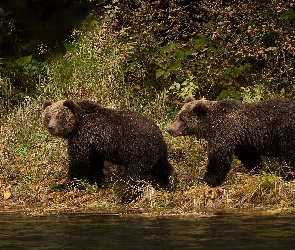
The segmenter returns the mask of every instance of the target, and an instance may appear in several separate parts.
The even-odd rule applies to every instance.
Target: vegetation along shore
[[[84,1],[87,12],[80,23],[63,32],[63,36],[51,38],[25,36],[29,24],[13,17],[15,10],[8,11],[8,5],[0,4],[0,177],[0,212],[17,212],[36,215],[67,212],[85,212],[148,215],[207,215],[219,212],[251,212],[267,214],[292,213],[295,206],[295,182],[283,180],[280,162],[275,158],[263,158],[263,168],[260,174],[250,175],[239,159],[234,156],[230,171],[221,186],[211,187],[201,181],[207,166],[207,141],[193,136],[173,137],[166,132],[166,128],[173,123],[183,104],[185,96],[190,95],[197,99],[215,100],[232,99],[247,103],[279,97],[294,99],[295,93],[294,59],[295,53],[294,4],[289,1],[164,1]],[[168,160],[177,172],[178,181],[175,191],[156,190],[148,184],[139,201],[124,205],[120,199],[127,189],[123,167],[107,163],[104,170],[105,178],[101,188],[82,181],[83,190],[60,191],[55,187],[65,181],[68,163],[67,145],[65,140],[51,136],[41,124],[42,104],[44,100],[60,101],[68,98],[77,101],[85,99],[94,101],[107,108],[136,111],[154,121],[161,131],[168,148]],[[37,16],[45,11],[53,16],[54,10],[68,10],[69,1],[52,1],[50,8],[41,1],[22,1],[35,3],[38,7],[29,10]],[[52,30],[48,35],[58,34]],[[52,21],[48,26],[53,27]]]

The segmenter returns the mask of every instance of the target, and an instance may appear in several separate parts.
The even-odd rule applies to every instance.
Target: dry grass
[[[172,138],[164,132],[165,139],[168,145],[170,155],[169,160],[177,170],[179,182],[174,192],[168,193],[162,190],[156,190],[150,186],[145,189],[141,200],[127,205],[123,205],[120,198],[127,186],[122,179],[122,168],[107,164],[105,172],[106,178],[104,187],[100,189],[85,183],[86,191],[74,190],[67,192],[62,192],[54,189],[56,184],[63,181],[66,174],[67,156],[66,145],[63,140],[49,136],[40,124],[41,100],[31,100],[16,108],[9,114],[1,118],[2,122],[0,134],[1,146],[0,199],[0,210],[11,211],[19,211],[32,214],[40,214],[81,211],[88,212],[115,213],[136,213],[157,215],[213,213],[220,210],[243,211],[264,210],[277,212],[292,211],[294,206],[295,184],[285,182],[275,174],[271,173],[270,163],[266,162],[266,171],[259,175],[252,176],[245,172],[239,161],[234,161],[232,168],[225,183],[217,188],[211,188],[197,181],[203,176],[206,166],[206,142],[197,140],[193,138]],[[166,124],[162,123],[159,127],[163,130]]]

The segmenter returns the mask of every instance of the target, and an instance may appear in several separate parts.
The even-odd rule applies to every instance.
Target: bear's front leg
[[[282,167],[282,175],[285,181],[290,181],[295,179],[295,143],[293,143],[294,139],[289,134],[289,138],[283,137],[285,139],[280,141],[280,160]]]
[[[203,179],[209,186],[214,187],[221,185],[225,179],[230,169],[231,164],[232,160],[232,153],[227,151],[216,150],[208,153],[208,163],[207,167],[206,172]]]
[[[79,148],[77,149],[73,146],[69,146],[68,150],[69,158],[69,163],[67,176],[65,184],[66,189],[76,187],[82,187],[82,186],[78,184],[81,184],[81,180],[86,180],[91,170],[92,153],[91,148],[83,148],[85,149]]]
[[[123,195],[122,199],[122,203],[126,204],[130,203],[134,201],[137,201],[141,196],[146,185],[146,183],[141,181],[136,182],[128,183],[129,185],[129,190]]]
[[[143,191],[146,186],[147,182],[147,177],[150,173],[148,172],[146,167],[142,164],[138,162],[133,164],[125,166],[125,178],[129,186],[128,191],[124,194],[122,198],[122,202],[126,204],[130,203],[139,199],[142,194]]]

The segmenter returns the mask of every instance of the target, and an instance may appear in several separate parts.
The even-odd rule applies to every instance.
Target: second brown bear
[[[171,135],[175,136],[196,135],[208,141],[208,163],[205,175],[203,179],[207,184],[214,187],[222,184],[230,170],[233,154],[237,156],[248,170],[258,172],[262,167],[261,156],[265,156],[278,157],[283,165],[287,179],[294,178],[295,168],[295,101],[282,98],[280,99],[273,99],[252,103],[243,103],[233,100],[212,101],[196,100],[188,96],[183,107],[175,121],[167,130]]]
[[[65,100],[53,103],[49,101],[44,101],[43,106],[44,110],[42,116],[43,123],[50,134],[64,138],[68,141],[69,164],[67,178],[66,182],[64,186],[67,187],[76,179],[88,179],[91,183],[95,182],[101,184],[105,160],[125,167],[125,179],[132,188],[122,199],[123,202],[127,203],[136,199],[141,193],[140,189],[148,182],[151,181],[161,188],[168,188],[175,173],[174,169],[167,160],[167,147],[160,130],[153,122],[136,112],[128,111],[122,111],[104,108],[93,102],[89,101],[83,101],[75,102],[71,100]]]

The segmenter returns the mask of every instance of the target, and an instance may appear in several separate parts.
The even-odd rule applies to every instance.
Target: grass
[[[203,176],[207,162],[205,141],[197,141],[194,137],[180,138],[173,138],[164,132],[164,128],[169,120],[164,123],[162,117],[158,124],[161,128],[169,149],[169,160],[175,167],[178,174],[179,182],[175,191],[170,193],[160,190],[156,190],[149,186],[144,192],[142,199],[136,203],[122,205],[120,198],[126,187],[122,177],[122,168],[108,163],[105,170],[106,178],[103,188],[99,189],[84,182],[86,190],[82,191],[75,189],[69,192],[62,192],[54,189],[55,185],[63,181],[66,175],[67,157],[67,150],[65,141],[48,135],[40,124],[41,100],[32,100],[18,107],[2,119],[0,135],[1,145],[0,196],[0,209],[7,211],[14,211],[19,209],[23,212],[33,214],[40,214],[81,211],[109,213],[124,213],[171,214],[211,213],[222,210],[231,211],[264,210],[278,212],[286,212],[293,211],[295,185],[284,181],[270,169],[276,167],[273,161],[269,164],[266,160],[265,172],[261,174],[252,176],[245,172],[239,161],[235,160],[225,183],[217,188],[211,188],[197,181]],[[157,109],[158,98],[153,106]]]
[[[140,213],[152,215],[190,214],[213,213],[220,210],[241,211],[269,211],[275,213],[294,211],[295,199],[295,185],[290,182],[285,182],[279,177],[278,164],[274,161],[265,160],[265,168],[262,174],[253,176],[248,174],[238,160],[234,159],[231,170],[224,184],[216,188],[211,188],[197,181],[204,175],[207,162],[206,149],[207,145],[206,141],[199,141],[192,137],[178,138],[173,138],[165,132],[165,128],[172,122],[180,108],[177,104],[172,104],[169,99],[165,90],[155,90],[133,82],[127,82],[124,76],[129,66],[125,63],[128,56],[132,51],[132,44],[125,44],[116,39],[109,30],[110,21],[108,17],[101,19],[90,19],[80,31],[76,31],[77,37],[71,48],[65,56],[47,64],[47,78],[41,80],[37,90],[37,95],[28,97],[19,106],[15,106],[7,112],[1,111],[0,128],[0,211],[17,211],[39,215],[51,213],[83,211],[90,212],[113,213]],[[121,204],[121,196],[126,188],[121,167],[107,164],[105,171],[106,179],[103,187],[99,189],[86,183],[81,183],[87,188],[83,191],[74,189],[69,192],[62,192],[55,189],[56,184],[63,182],[67,171],[66,167],[68,163],[66,142],[61,139],[50,136],[41,125],[41,109],[42,103],[45,99],[58,100],[66,98],[78,99],[92,99],[107,107],[136,110],[155,121],[162,131],[169,150],[169,160],[177,171],[179,182],[174,192],[168,193],[162,190],[156,190],[149,186],[145,190],[140,201],[126,205]]]

